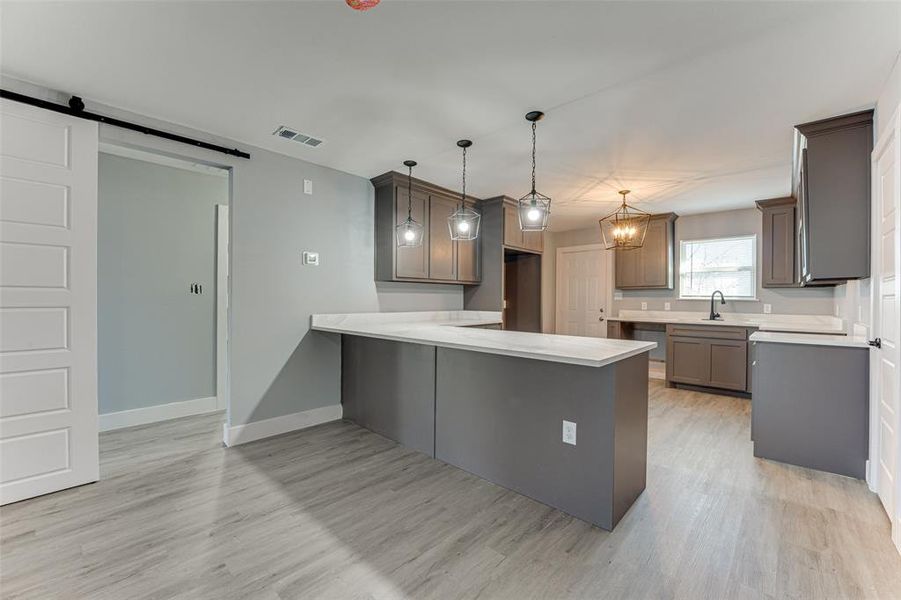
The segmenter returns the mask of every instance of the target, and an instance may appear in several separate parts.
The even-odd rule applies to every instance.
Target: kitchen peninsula
[[[648,352],[657,345],[652,342],[601,339],[486,329],[500,321],[500,312],[447,311],[443,312],[312,315],[312,329],[342,335],[342,404],[345,418],[405,445],[609,530],[615,526],[644,489],[646,480],[648,392],[647,385]]]

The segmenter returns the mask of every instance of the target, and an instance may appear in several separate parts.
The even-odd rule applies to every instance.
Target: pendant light
[[[537,122],[544,117],[544,113],[539,111],[532,111],[525,115],[526,120],[532,123],[532,180],[531,191],[518,200],[518,212],[521,231],[543,231],[547,229],[549,219],[551,199],[536,191],[535,185],[536,155],[536,134]]]
[[[472,145],[472,141],[464,139],[457,142],[457,146],[462,148],[463,161],[462,162],[463,167],[461,203],[460,207],[448,218],[448,224],[450,235],[453,240],[464,241],[470,241],[478,238],[480,226],[480,213],[467,206],[466,201],[466,155],[467,149]]]
[[[422,225],[412,218],[412,168],[418,164],[412,160],[407,160],[403,163],[408,169],[408,212],[407,217],[404,222],[396,226],[396,241],[398,247],[418,247],[422,245],[424,229]]]
[[[647,231],[650,218],[650,214],[635,208],[626,203],[626,197],[630,190],[622,190],[618,192],[622,197],[622,204],[615,212],[599,220],[600,225],[606,249],[626,250],[635,249],[642,247]]]

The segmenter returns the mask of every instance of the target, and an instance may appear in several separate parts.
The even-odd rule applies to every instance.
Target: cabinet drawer
[[[671,324],[667,326],[667,335],[671,336],[694,337],[713,339],[742,340],[747,340],[748,334],[747,328],[735,326],[709,326],[701,325],[695,326],[689,325]]]

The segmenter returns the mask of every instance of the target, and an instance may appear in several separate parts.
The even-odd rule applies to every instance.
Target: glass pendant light
[[[599,220],[600,225],[606,249],[626,250],[635,249],[642,247],[647,231],[650,218],[650,214],[635,208],[626,203],[626,196],[631,190],[622,190],[618,192],[622,197],[622,205],[613,213]]]
[[[457,146],[463,149],[463,168],[461,205],[452,215],[448,217],[448,224],[450,235],[453,240],[466,241],[474,240],[478,238],[480,226],[480,213],[467,206],[466,201],[466,155],[467,149],[472,145],[472,141],[466,139],[457,141]]]
[[[398,247],[417,247],[422,246],[424,230],[423,225],[412,218],[412,168],[418,164],[412,160],[406,160],[403,164],[408,167],[408,211],[407,218],[400,224],[396,226],[396,241]]]
[[[518,200],[518,212],[521,231],[542,231],[547,230],[549,219],[551,199],[536,191],[535,184],[536,154],[536,134],[537,122],[544,117],[544,113],[539,111],[533,111],[526,114],[525,118],[532,123],[532,182],[531,191]]]

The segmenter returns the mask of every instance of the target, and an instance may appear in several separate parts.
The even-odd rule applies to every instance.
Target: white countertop
[[[705,326],[736,326],[753,327],[763,331],[808,333],[841,335],[845,333],[843,321],[836,317],[824,315],[759,314],[755,313],[721,313],[723,320],[711,321],[707,319],[709,312],[659,311],[621,310],[616,317],[608,317],[610,321],[651,323],[672,324],[687,324]]]
[[[749,339],[754,342],[793,344],[825,346],[834,346],[860,348],[869,348],[866,337],[855,335],[836,335],[764,332],[759,331],[752,334]]]
[[[439,311],[435,312],[324,314],[311,316],[313,330],[429,345],[494,354],[595,367],[601,367],[656,348],[657,343],[635,341],[484,329],[473,327],[477,325],[497,324],[501,322],[500,312],[471,311]]]

